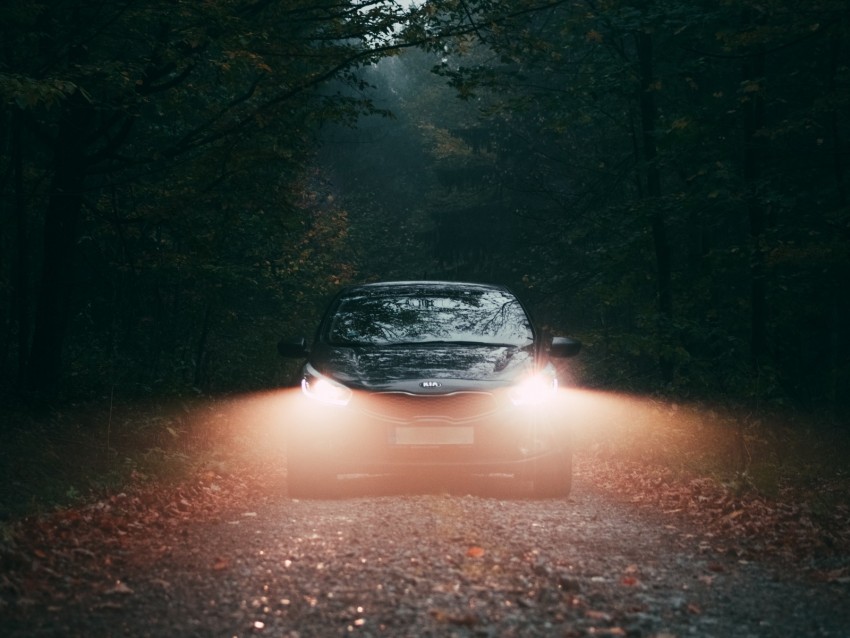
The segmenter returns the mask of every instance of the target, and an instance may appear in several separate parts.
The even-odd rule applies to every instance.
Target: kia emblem
[[[425,381],[420,383],[420,386],[424,388],[437,388],[442,387],[442,383],[441,383],[437,381]]]

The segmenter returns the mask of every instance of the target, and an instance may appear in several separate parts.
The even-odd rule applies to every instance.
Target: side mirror
[[[553,337],[549,354],[554,357],[562,358],[573,357],[579,353],[582,345],[580,341],[567,337]]]
[[[306,356],[309,351],[305,337],[296,337],[298,338],[284,339],[278,342],[277,346],[278,352],[281,356],[293,358],[302,358]]]

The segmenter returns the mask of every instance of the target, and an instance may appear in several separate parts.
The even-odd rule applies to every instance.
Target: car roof
[[[434,280],[400,280],[398,281],[386,281],[348,285],[341,291],[343,294],[360,291],[367,292],[383,289],[390,291],[395,290],[404,290],[413,289],[437,291],[443,289],[493,290],[513,294],[507,286],[496,284]]]

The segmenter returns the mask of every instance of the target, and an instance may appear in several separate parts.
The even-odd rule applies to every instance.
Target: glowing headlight
[[[557,389],[557,379],[554,375],[544,372],[535,375],[526,379],[511,389],[510,396],[511,400],[514,405],[537,405],[551,400],[554,396]]]
[[[348,404],[352,396],[352,391],[345,386],[319,374],[315,369],[308,365],[305,369],[301,384],[302,390],[306,396],[324,403],[343,406]]]

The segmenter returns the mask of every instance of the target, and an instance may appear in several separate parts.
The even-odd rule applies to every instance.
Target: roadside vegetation
[[[29,411],[3,411],[2,418],[13,420],[19,425],[0,449],[0,517],[8,522],[28,516],[47,514],[57,509],[86,505],[122,492],[136,489],[169,491],[205,471],[225,475],[242,474],[255,478],[267,475],[270,484],[278,479],[282,491],[284,455],[281,424],[268,416],[257,418],[257,407],[251,409],[237,401],[193,398],[164,403],[110,405],[99,402],[87,405],[71,405],[36,415]]]
[[[773,414],[721,409],[707,404],[691,405],[652,399],[614,399],[598,396],[579,400],[585,411],[596,412],[602,419],[587,419],[592,425],[579,436],[579,471],[585,473],[593,484],[628,501],[650,508],[659,515],[686,519],[715,534],[731,551],[745,558],[764,554],[792,561],[845,555],[850,549],[850,472],[846,463],[850,455],[850,438],[843,426],[784,410]],[[844,566],[829,578],[847,578],[850,574]]]

